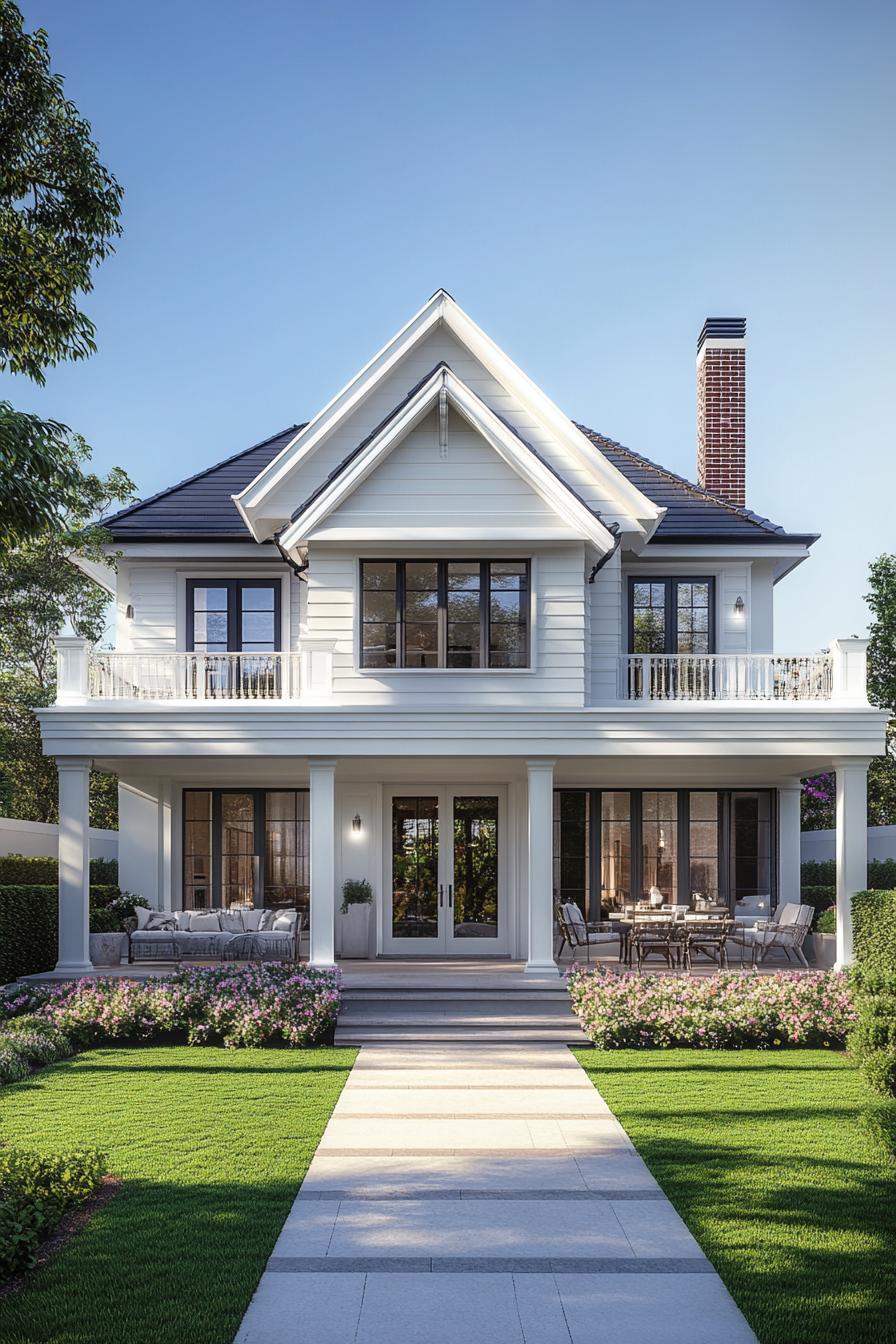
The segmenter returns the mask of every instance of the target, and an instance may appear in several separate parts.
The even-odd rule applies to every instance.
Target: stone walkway
[[[446,1046],[362,1048],[236,1338],[238,1344],[594,1344],[756,1344],[754,1336],[724,1286],[584,1072],[564,1046]]]

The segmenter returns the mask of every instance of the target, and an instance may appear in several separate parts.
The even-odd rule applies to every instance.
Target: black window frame
[[[189,578],[186,582],[186,639],[188,652],[195,652],[195,592],[197,588],[225,588],[228,592],[227,619],[227,653],[243,653],[240,625],[242,612],[241,593],[246,590],[259,589],[272,589],[274,594],[274,616],[275,648],[270,651],[253,651],[264,657],[268,652],[282,652],[283,637],[282,624],[282,580],[276,577],[266,578]]]
[[[717,799],[719,901],[735,913],[735,889],[732,859],[733,843],[732,829],[733,819],[732,799],[737,795],[762,794],[768,796],[770,835],[773,847],[770,857],[770,894],[772,910],[778,905],[780,838],[777,789],[771,788],[721,789],[706,785],[684,788],[656,786],[652,788],[555,788],[554,794],[587,794],[585,818],[588,860],[586,867],[587,893],[585,919],[600,920],[602,899],[601,878],[602,864],[601,797],[603,793],[628,793],[630,797],[631,896],[634,901],[643,895],[642,844],[643,794],[653,792],[677,794],[677,883],[680,903],[690,900],[690,794],[695,793],[716,793]]]
[[[463,672],[482,670],[497,672],[529,670],[531,666],[532,614],[531,560],[518,556],[492,558],[469,557],[424,558],[366,557],[359,561],[358,667],[363,670],[384,673],[400,670],[425,672],[443,670]],[[453,563],[479,564],[479,664],[468,667],[452,667],[448,662],[448,566]],[[524,661],[513,667],[492,666],[491,661],[491,567],[495,564],[521,564],[524,568],[520,589],[521,599],[520,608],[524,633],[523,648]],[[413,564],[437,565],[437,661],[433,667],[408,667],[406,645],[406,567]],[[364,565],[394,565],[396,569],[396,660],[393,666],[365,662],[364,625],[382,622],[365,622],[364,602],[365,598]]]
[[[712,656],[717,652],[716,631],[716,576],[703,574],[690,576],[686,575],[653,576],[643,575],[628,575],[627,628],[628,650],[634,656],[634,590],[636,584],[662,585],[664,589],[664,613],[665,621],[663,654],[656,653],[654,657],[678,655],[678,606],[676,595],[678,585],[706,583],[709,591],[708,652],[703,655],[682,655],[687,656]]]
[[[186,794],[210,793],[212,806],[211,819],[210,891],[211,901],[208,910],[222,910],[222,798],[230,794],[244,794],[253,796],[253,836],[254,854],[259,858],[253,900],[263,897],[267,884],[266,826],[267,814],[265,799],[268,793],[287,792],[311,794],[309,786],[287,787],[275,785],[262,788],[232,786],[210,787],[194,786],[182,789],[181,812],[181,852],[180,861],[181,905],[185,897],[184,866],[186,855],[186,839],[187,817]],[[310,801],[309,797],[309,854],[310,858]]]

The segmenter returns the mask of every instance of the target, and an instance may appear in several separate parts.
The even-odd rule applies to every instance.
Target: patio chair
[[[560,956],[565,946],[569,946],[574,956],[577,949],[584,947],[587,961],[590,962],[590,950],[592,946],[606,945],[616,942],[619,948],[619,960],[622,956],[622,935],[620,930],[609,923],[597,922],[587,923],[578,905],[572,902],[568,902],[558,905],[558,923],[561,935],[561,944],[557,955]]]
[[[678,945],[675,919],[636,914],[635,914],[630,938],[631,958],[636,961],[639,972],[644,961],[653,955],[662,957],[670,969],[674,969]]]
[[[686,918],[684,925],[683,948],[684,965],[687,971],[691,971],[694,957],[702,955],[707,957],[721,969],[727,969],[728,961],[726,944],[734,924],[730,918],[717,918],[704,919]]]
[[[741,947],[741,961],[746,950],[750,950],[752,966],[761,965],[773,951],[782,951],[789,963],[792,953],[798,962],[808,969],[808,962],[801,948],[811,927],[815,911],[813,906],[790,902],[780,907],[773,920],[759,921],[753,927],[739,928],[732,935],[730,940]]]

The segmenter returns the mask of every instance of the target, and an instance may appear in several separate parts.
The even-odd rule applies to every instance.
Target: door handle
[[[439,886],[439,905],[441,909],[443,905],[444,891],[442,884],[441,883]]]
[[[453,885],[449,883],[448,890],[448,903],[450,909],[453,905]]]

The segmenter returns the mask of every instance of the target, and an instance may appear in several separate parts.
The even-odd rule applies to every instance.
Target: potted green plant
[[[342,957],[364,959],[369,956],[369,920],[370,910],[373,899],[373,892],[370,882],[366,879],[349,878],[343,882],[341,911],[342,919]]]
[[[134,906],[148,907],[149,903],[142,897],[116,891],[110,898],[106,891],[98,888],[91,892],[90,923],[90,959],[94,966],[118,966],[127,952],[128,938],[124,923],[125,919],[134,917]]]
[[[811,959],[816,967],[829,969],[834,966],[836,959],[836,907],[831,907],[818,915],[815,927],[811,935]]]

